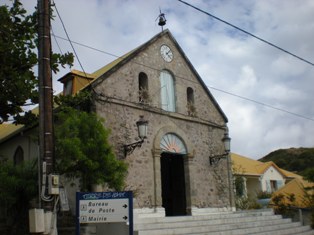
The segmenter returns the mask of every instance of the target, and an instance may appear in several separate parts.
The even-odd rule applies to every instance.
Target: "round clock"
[[[167,62],[171,62],[173,58],[173,53],[169,46],[168,46],[164,44],[164,45],[161,46],[160,51],[162,58]]]

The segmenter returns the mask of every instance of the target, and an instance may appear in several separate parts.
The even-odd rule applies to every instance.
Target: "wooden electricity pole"
[[[41,162],[46,162],[46,171],[48,175],[53,172],[54,164],[54,144],[53,121],[53,90],[52,85],[51,60],[50,20],[50,0],[38,0],[38,44],[38,59],[39,57],[38,66],[39,92],[39,149]],[[43,208],[49,211],[52,211],[52,202],[44,201]],[[41,180],[47,180],[46,178]]]

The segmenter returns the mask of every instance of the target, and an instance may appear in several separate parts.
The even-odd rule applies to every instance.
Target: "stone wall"
[[[94,88],[97,94],[102,95],[95,105],[96,112],[105,119],[104,125],[112,130],[111,141],[115,148],[116,154],[120,159],[124,159],[123,146],[138,140],[136,122],[141,114],[149,121],[148,136],[141,148],[137,149],[125,159],[129,166],[126,190],[135,190],[136,200],[135,207],[144,208],[160,207],[160,186],[157,178],[160,174],[160,166],[158,166],[158,160],[154,160],[159,150],[160,137],[156,137],[161,130],[165,130],[178,135],[184,142],[188,151],[188,156],[185,167],[186,181],[190,206],[202,208],[211,207],[226,207],[230,206],[229,194],[228,167],[226,160],[221,160],[217,166],[210,166],[208,157],[224,153],[224,147],[222,141],[225,129],[225,121],[205,89],[199,82],[197,78],[176,47],[175,43],[167,37],[157,39],[154,43],[149,45],[115,71],[105,74]],[[173,74],[175,80],[176,102],[176,112],[167,112],[161,109],[160,85],[159,74],[165,68]],[[151,101],[147,104],[139,103],[138,74],[143,71],[148,76],[148,89]],[[189,86],[193,89],[197,116],[189,116],[187,110],[187,98],[186,91]],[[173,49],[174,59],[171,63],[164,62],[159,55],[159,47],[165,43]]]

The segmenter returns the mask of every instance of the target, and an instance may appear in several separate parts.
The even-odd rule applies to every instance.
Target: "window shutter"
[[[271,192],[271,189],[270,180],[266,180],[266,190],[267,192]]]
[[[283,180],[277,180],[277,191],[279,189],[284,185]]]
[[[162,71],[160,75],[161,89],[161,101],[162,109],[168,111],[174,112],[175,110],[175,97],[174,86],[174,82],[173,78],[170,73],[166,71]]]

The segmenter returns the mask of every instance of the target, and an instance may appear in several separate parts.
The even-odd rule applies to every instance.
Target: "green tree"
[[[36,10],[33,14],[28,15],[22,4],[19,0],[12,0],[12,7],[5,5],[0,6],[0,80],[0,121],[7,121],[9,117],[13,117],[17,123],[24,123],[32,119],[32,113],[24,109],[26,105],[38,103],[38,80],[34,72],[34,66],[38,63],[37,52],[37,37],[38,19]],[[52,53],[51,62],[51,66],[54,72],[58,72],[58,64],[63,66],[66,64],[72,65],[74,56],[70,53],[63,55]]]
[[[114,154],[113,150],[108,141],[109,131],[104,127],[101,119],[96,116],[96,114],[77,110],[70,107],[62,107],[60,111],[56,115],[56,129],[55,133],[56,143],[57,169],[60,173],[72,178],[77,178],[81,179],[81,184],[80,186],[82,190],[90,190],[91,185],[96,184],[106,184],[111,188],[118,190],[122,189],[124,185],[124,179],[126,174],[127,168],[126,164],[122,161],[117,160]]]
[[[313,168],[309,168],[303,172],[303,175],[305,179],[311,182],[314,182],[314,168],[312,167]]]
[[[5,216],[5,223],[7,227],[6,234],[21,234],[29,234],[28,225],[28,210],[30,207],[30,201],[36,197],[38,191],[37,180],[38,182],[37,173],[37,161],[29,162],[25,162],[16,166],[10,161],[0,161],[0,202],[1,216]]]

